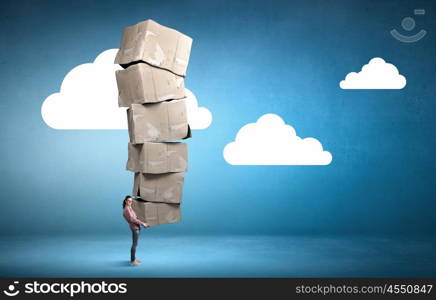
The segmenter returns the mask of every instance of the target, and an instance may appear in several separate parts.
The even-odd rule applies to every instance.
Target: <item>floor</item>
[[[305,236],[158,236],[148,235],[143,232],[140,241],[137,255],[143,262],[140,267],[132,267],[128,266],[130,236],[83,236],[27,237],[0,237],[0,277],[7,277],[436,277],[436,237],[418,238],[347,237]]]

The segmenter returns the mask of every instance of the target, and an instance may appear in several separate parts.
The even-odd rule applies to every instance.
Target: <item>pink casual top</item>
[[[140,225],[143,223],[137,218],[135,211],[134,213],[133,209],[128,205],[127,204],[123,211],[123,215],[132,230],[136,230],[140,229]]]

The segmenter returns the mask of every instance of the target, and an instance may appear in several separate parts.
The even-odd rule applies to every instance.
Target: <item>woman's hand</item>
[[[147,223],[144,222],[142,223],[143,227],[147,228],[150,227]]]

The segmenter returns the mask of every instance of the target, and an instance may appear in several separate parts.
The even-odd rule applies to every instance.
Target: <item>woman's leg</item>
[[[136,249],[139,237],[139,229],[135,229],[137,230],[132,230],[132,238],[131,255],[131,262],[135,261],[136,257],[135,255],[136,253]]]

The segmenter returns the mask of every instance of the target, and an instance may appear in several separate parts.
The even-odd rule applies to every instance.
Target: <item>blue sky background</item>
[[[200,103],[212,111],[214,120],[208,130],[194,132],[189,143],[190,169],[186,176],[183,209],[183,222],[154,228],[154,232],[280,234],[284,233],[415,234],[436,233],[435,202],[436,197],[435,152],[436,33],[435,1],[427,1],[216,1],[5,1],[0,12],[1,116],[1,188],[0,233],[15,235],[33,233],[123,233],[128,229],[121,215],[121,199],[132,191],[133,175],[125,170],[128,136],[126,131],[58,131],[46,126],[40,115],[41,104],[48,95],[58,91],[65,75],[77,65],[92,61],[102,51],[119,46],[123,28],[148,18],[186,33],[194,39],[186,84],[196,95]],[[222,151],[243,125],[255,121],[264,113],[276,113],[295,128],[300,137],[315,137],[333,154],[333,162],[328,166],[230,166],[223,160]],[[402,90],[357,91],[340,89],[338,84],[350,71],[357,71],[376,55],[394,64],[407,79],[407,86]],[[417,44],[404,44],[392,38],[388,32],[396,27],[402,33],[400,22],[405,16],[411,16],[417,21],[417,29],[427,29],[428,35]],[[426,16],[413,16],[415,7],[426,9]]]

